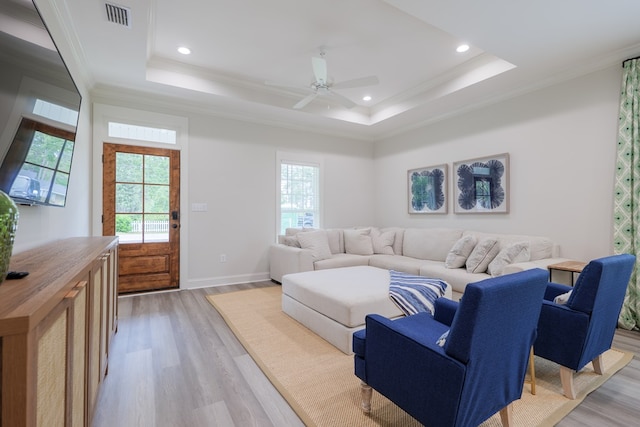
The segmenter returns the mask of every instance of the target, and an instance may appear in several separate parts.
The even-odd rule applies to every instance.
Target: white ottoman
[[[389,297],[389,285],[390,279],[388,270],[367,266],[356,266],[289,274],[282,277],[282,310],[348,355],[352,353],[352,332],[363,328],[366,314],[376,313],[389,318],[401,317],[403,314]],[[453,295],[449,285],[444,296],[449,298]]]

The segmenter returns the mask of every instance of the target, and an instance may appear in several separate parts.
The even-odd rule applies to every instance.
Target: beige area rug
[[[360,398],[359,387],[360,381],[353,373],[353,356],[346,355],[281,311],[281,286],[276,286],[208,296],[208,300],[217,309],[248,352],[307,426],[420,426],[418,422],[374,390],[371,415],[365,415],[359,407]],[[586,395],[597,388],[632,359],[633,354],[611,349],[604,356],[605,374],[601,376],[594,373],[590,363],[574,377],[578,398],[572,401],[562,395],[558,365],[540,358],[536,358],[536,395],[530,395],[530,385],[524,385],[522,398],[514,403],[514,420],[516,426],[553,426],[579,404]],[[482,427],[501,426],[499,414],[482,423]]]

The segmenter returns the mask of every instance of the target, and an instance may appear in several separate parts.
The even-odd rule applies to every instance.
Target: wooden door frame
[[[172,147],[154,147],[132,144],[121,144],[108,142],[104,141],[102,146],[103,150],[102,161],[102,181],[101,185],[102,193],[102,234],[104,234],[105,220],[108,217],[115,218],[114,206],[107,204],[107,196],[104,190],[105,182],[115,182],[115,168],[110,171],[105,170],[104,166],[105,162],[105,147],[109,146],[114,155],[118,152],[131,153],[146,155],[160,155],[169,157],[171,162],[177,164],[177,171],[170,169],[170,186],[178,185],[177,191],[171,194],[170,207],[175,207],[179,214],[178,220],[170,221],[171,225],[178,225],[174,232],[170,227],[169,234],[173,236],[170,240],[172,249],[170,261],[171,265],[170,270],[175,272],[171,282],[176,284],[164,289],[177,289],[181,288],[182,271],[182,259],[184,255],[182,251],[182,229],[181,224],[183,220],[183,206],[181,194],[182,192],[182,151]],[[149,241],[147,248],[153,247],[154,243]],[[113,229],[115,235],[115,224],[109,224]],[[153,256],[153,248],[149,254]]]

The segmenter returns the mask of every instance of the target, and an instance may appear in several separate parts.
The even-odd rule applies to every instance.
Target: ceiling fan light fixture
[[[471,47],[467,44],[460,44],[456,49],[456,50],[458,53],[462,53],[467,52],[470,48]]]

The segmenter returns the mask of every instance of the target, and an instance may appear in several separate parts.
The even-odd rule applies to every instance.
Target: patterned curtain
[[[640,105],[640,58],[627,60],[623,64],[623,76],[620,102],[618,140],[615,185],[614,214],[614,253],[627,253],[634,254],[640,261]],[[640,276],[635,268],[632,275],[618,322],[620,327],[631,330],[640,328]]]

